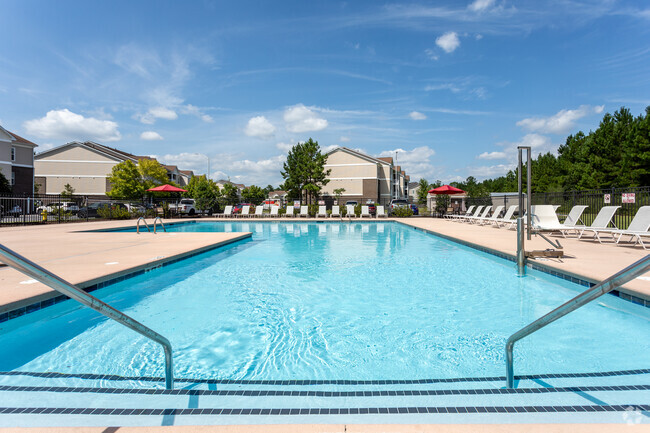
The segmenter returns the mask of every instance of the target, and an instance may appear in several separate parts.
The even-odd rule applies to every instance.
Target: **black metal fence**
[[[559,206],[556,212],[561,219],[568,214],[573,206],[580,205],[588,206],[582,216],[582,222],[586,225],[590,225],[603,206],[620,206],[616,213],[613,222],[619,228],[627,228],[640,207],[650,205],[650,187],[632,187],[628,188],[617,188],[541,193],[533,193],[531,205],[547,204]],[[504,205],[504,212],[509,206],[518,204],[518,194],[495,195],[489,197],[467,198],[466,206],[477,205],[490,205],[495,206]]]
[[[153,198],[131,199],[116,199],[104,197],[83,196],[39,195],[28,196],[10,195],[2,195],[0,199],[0,226],[74,222],[97,220],[126,219],[135,218],[142,216],[159,216],[169,217],[186,215],[179,212],[179,204],[180,198]],[[191,216],[201,216],[201,212],[195,210]]]

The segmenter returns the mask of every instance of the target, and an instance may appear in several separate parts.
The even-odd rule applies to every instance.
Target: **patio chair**
[[[214,216],[223,218],[225,217],[232,216],[232,212],[233,206],[231,205],[229,205],[225,207],[223,213],[215,213]]]
[[[332,213],[331,211],[330,217],[341,217],[340,210],[340,206],[336,205],[335,204],[332,208]]]
[[[263,214],[263,210],[264,210],[262,205],[257,205],[255,209],[254,217],[260,217],[260,218],[264,216]]]
[[[318,212],[316,216],[317,217],[322,217],[327,218],[328,214],[327,216],[326,206],[319,206]]]
[[[537,232],[554,232],[559,231],[562,235],[566,237],[564,232],[573,227],[567,227],[560,223],[553,205],[531,205],[531,221],[532,229]]]
[[[480,216],[482,211],[484,207],[485,206],[481,205],[477,207],[473,215],[467,215],[459,216],[458,221],[462,221],[463,222],[469,219],[469,218],[478,217]]]
[[[365,217],[372,218],[372,214],[371,216],[369,209],[369,206],[362,206],[361,209],[360,217],[362,218]]]
[[[629,242],[635,241],[633,245],[640,244],[645,251],[647,249],[643,241],[642,237],[650,237],[650,206],[643,206],[637,210],[637,212],[629,225],[627,229],[613,229],[597,230],[601,233],[605,232],[611,234],[616,239],[616,243],[619,244],[623,236],[630,236]]]
[[[511,205],[506,212],[502,218],[497,218],[493,224],[496,224],[499,229],[503,223],[504,227],[505,225],[509,225],[509,229],[516,225],[517,220],[512,218],[514,214],[518,209],[518,205]]]
[[[584,205],[575,205],[571,210],[564,221],[562,225],[569,227],[573,227],[574,231],[578,234],[579,229],[585,228],[585,226],[581,219],[583,213],[588,206]]]
[[[249,210],[250,212],[250,206],[242,206],[240,215],[239,216],[243,218],[244,217],[250,217]]]
[[[299,217],[304,217],[309,218],[308,206],[304,205],[302,207],[301,205]]]
[[[346,216],[349,218],[356,217],[355,210],[355,206],[353,205],[346,205]]]
[[[473,223],[476,221],[487,218],[488,215],[492,208],[492,206],[486,206],[483,210],[482,214],[479,216],[473,215],[475,216],[466,217],[464,221],[466,222]]]
[[[595,238],[601,243],[603,242],[600,238],[599,232],[604,232],[612,229],[608,227],[610,223],[613,225],[613,229],[617,230],[618,229],[612,221],[614,215],[621,206],[603,206],[590,226],[582,229],[578,236],[580,240],[585,232],[590,232],[593,234],[592,239]]]
[[[465,214],[459,215],[461,214],[456,215],[452,214],[445,214],[444,218],[452,219],[463,218],[472,215],[472,211],[474,210],[475,206],[476,205],[472,205],[466,210]]]
[[[269,217],[278,217],[279,215],[279,206],[275,205],[272,205],[270,211]]]
[[[385,211],[385,210],[384,206],[378,205],[377,208],[376,213],[376,217],[378,218],[382,217],[386,218],[388,217]]]
[[[295,209],[293,205],[287,205],[286,210],[285,217],[292,217],[296,216],[294,214]]]
[[[481,218],[475,221],[479,224],[482,225],[490,223],[491,224],[495,223],[504,208],[503,204],[498,206],[497,206],[492,214],[492,216],[484,218]]]

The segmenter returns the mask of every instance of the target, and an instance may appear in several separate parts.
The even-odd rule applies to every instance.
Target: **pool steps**
[[[145,381],[126,378],[85,375],[76,378],[53,375],[46,377],[0,373],[0,426],[67,425],[61,420],[74,418],[76,425],[157,425],[194,423],[323,422],[327,423],[358,422],[556,422],[627,422],[650,423],[650,370],[635,370],[602,375],[544,375],[518,380],[516,389],[505,389],[503,377],[430,380],[425,383],[349,383],[319,384],[314,381],[283,381],[279,384],[232,381],[215,383],[178,379],[176,390],[164,390],[164,379]]]

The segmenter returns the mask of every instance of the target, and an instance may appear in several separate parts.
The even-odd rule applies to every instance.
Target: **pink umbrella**
[[[164,184],[166,185],[162,185],[148,189],[147,191],[154,192],[186,192],[188,191],[168,184]]]
[[[443,186],[433,189],[429,191],[428,192],[432,194],[443,194],[445,195],[462,194],[466,192],[462,190],[449,185],[443,185]]]

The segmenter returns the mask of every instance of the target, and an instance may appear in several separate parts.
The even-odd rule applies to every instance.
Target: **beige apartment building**
[[[0,170],[12,186],[12,190],[13,194],[29,195],[33,194],[34,182],[34,150],[37,145],[5,129],[0,126]]]
[[[140,160],[153,158],[146,156],[138,156],[93,142],[71,142],[36,155],[34,162],[36,183],[40,185],[39,191],[43,194],[60,194],[64,189],[66,184],[70,184],[75,190],[75,194],[95,196],[105,196],[111,187],[108,178],[111,174],[114,166],[122,162],[129,160],[136,164]],[[182,186],[186,185],[193,174],[191,171],[180,170],[175,166],[164,166],[167,171],[169,180],[173,181]]]
[[[408,183],[409,177],[402,171],[400,166],[394,166],[392,158],[388,157],[375,158],[345,147],[339,147],[327,153],[327,162],[324,169],[330,170],[329,181],[323,188],[321,192],[321,196],[331,198],[335,197],[334,191],[340,188],[345,189],[341,197],[342,201],[356,200],[360,203],[372,202],[386,205],[393,199],[406,199],[408,195]]]

